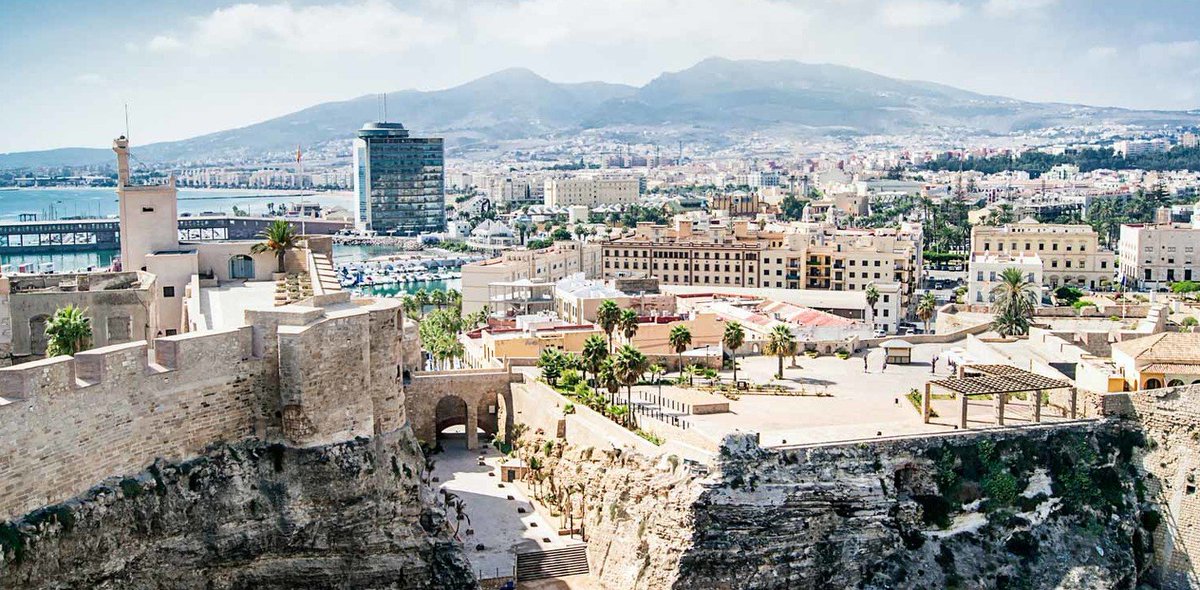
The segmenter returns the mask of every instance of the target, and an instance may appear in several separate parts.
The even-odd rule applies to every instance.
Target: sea
[[[118,214],[118,204],[115,189],[111,187],[48,187],[44,188],[24,188],[0,190],[0,222],[19,221],[22,214],[36,214],[38,221],[69,218],[115,218]],[[252,215],[268,214],[268,204],[281,205],[300,202],[317,202],[324,206],[338,206],[354,211],[354,195],[348,192],[319,192],[302,194],[295,191],[220,189],[182,189],[178,190],[178,209],[181,214],[231,214],[234,206],[247,211]],[[119,252],[114,249],[89,252],[72,253],[0,255],[0,264],[53,263],[55,270],[62,272],[91,267],[101,268],[110,265]],[[377,256],[399,252],[397,248],[385,246],[337,245],[334,251],[334,264],[364,260]],[[374,287],[371,295],[388,296],[402,292],[414,292],[421,288],[428,290],[459,289],[460,280],[432,281],[426,284],[412,283]]]

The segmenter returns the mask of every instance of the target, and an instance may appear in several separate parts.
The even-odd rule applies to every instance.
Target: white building
[[[1129,224],[1121,226],[1119,247],[1120,255],[1120,267],[1119,278],[1126,287],[1150,290],[1167,288],[1171,282],[1179,281],[1200,280],[1200,259],[1197,255],[1197,250],[1200,246],[1200,216],[1193,215],[1193,224],[1166,223],[1162,224]]]
[[[544,203],[549,206],[560,206],[583,205],[594,207],[601,205],[624,204],[633,204],[638,202],[640,195],[640,181],[635,178],[611,178],[573,177],[571,178],[550,178],[545,181],[544,190]]]
[[[969,265],[968,287],[966,304],[994,304],[995,298],[992,292],[1003,281],[1001,277],[1003,272],[1010,268],[1017,268],[1027,281],[1036,285],[1037,301],[1041,302],[1043,278],[1043,260],[1037,255],[986,253],[974,253],[971,258]]]

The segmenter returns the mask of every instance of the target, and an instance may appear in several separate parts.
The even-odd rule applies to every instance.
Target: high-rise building
[[[444,231],[446,224],[444,189],[444,155],[443,138],[412,138],[401,123],[374,122],[365,124],[357,133],[354,152],[355,177],[354,184],[357,201],[357,224],[360,229],[405,235]]]

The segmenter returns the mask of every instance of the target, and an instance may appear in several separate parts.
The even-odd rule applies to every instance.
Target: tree
[[[657,383],[661,377],[666,371],[662,365],[658,363],[653,363],[648,366],[647,371],[650,375],[653,382]]]
[[[571,239],[571,233],[566,228],[562,227],[558,227],[553,230],[550,235],[552,240],[557,241],[566,241]]]
[[[638,330],[638,317],[636,312],[632,309],[627,308],[621,311],[618,320],[618,326],[619,330],[626,340],[627,343],[631,343]]]
[[[455,497],[448,505],[454,510],[455,522],[454,535],[457,536],[463,520],[466,520],[467,524],[470,525],[470,519],[466,512],[466,504],[462,499]]]
[[[876,313],[875,306],[880,297],[880,293],[873,283],[868,285],[865,291],[866,301],[871,310],[872,322],[874,323]]]
[[[83,310],[73,305],[58,309],[47,324],[45,331],[47,338],[46,357],[65,355],[73,355],[87,348],[90,344],[92,333],[90,319],[85,315]]]
[[[290,223],[284,220],[277,219],[261,231],[259,235],[264,241],[253,245],[250,249],[252,253],[272,252],[276,255],[278,268],[277,272],[281,273],[285,272],[285,255],[286,251],[297,247],[298,237]]]
[[[586,372],[590,372],[595,379],[604,361],[608,356],[608,346],[603,337],[593,334],[586,339],[582,348],[582,355],[583,365]]]
[[[401,299],[401,305],[405,316],[414,319],[419,316],[420,309],[420,305],[415,297],[410,294],[406,294]]]
[[[919,319],[923,321],[925,325],[925,332],[929,333],[929,322],[936,310],[937,305],[936,296],[931,292],[923,294],[919,301],[916,312]]]
[[[678,324],[670,330],[668,337],[669,343],[678,356],[679,361],[678,365],[682,376],[684,366],[682,359],[682,353],[688,350],[692,342],[692,336],[689,328],[683,324]]]
[[[785,324],[778,324],[773,328],[769,334],[764,350],[768,355],[776,356],[778,360],[778,370],[776,376],[777,379],[783,379],[783,367],[784,358],[794,355],[797,349],[797,344],[794,336],[789,326]]]
[[[612,336],[613,330],[617,327],[621,312],[619,307],[614,300],[604,300],[597,309],[597,322],[606,334],[608,339],[608,345],[610,352],[612,349]]]
[[[1018,268],[1006,268],[1000,275],[1001,281],[991,292],[995,299],[993,310],[995,314],[991,327],[1002,336],[1024,335],[1028,333],[1036,301],[1037,286],[1026,279]]]
[[[447,304],[447,294],[443,291],[435,290],[429,293],[430,303],[440,309],[441,309]]]
[[[1193,316],[1189,316],[1180,321],[1180,326],[1184,328],[1189,332],[1194,331],[1197,326],[1200,325],[1200,320]]]
[[[547,348],[542,350],[537,361],[537,367],[541,369],[543,377],[547,383],[554,387],[564,368],[563,358],[557,349],[551,348]]]
[[[649,364],[646,356],[631,345],[626,344],[619,349],[614,358],[614,371],[619,382],[627,387],[627,396],[626,405],[632,418],[632,385],[640,381]]]
[[[614,362],[614,357],[609,356],[604,360],[597,374],[597,385],[606,389],[609,393],[609,402],[611,403],[613,397],[619,390],[621,384]]]
[[[738,321],[729,321],[725,327],[722,339],[722,343],[731,353],[733,365],[733,378],[736,388],[737,376],[737,349],[743,345],[745,340],[745,329]]]

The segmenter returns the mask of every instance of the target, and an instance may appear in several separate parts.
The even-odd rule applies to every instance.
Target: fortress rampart
[[[394,430],[406,424],[403,395],[397,380],[401,373],[399,304],[388,300],[350,302],[346,296],[323,307],[290,306],[246,313],[249,325],[226,331],[194,333],[155,339],[152,355],[145,341],[122,344],[0,369],[0,520],[73,497],[109,476],[139,472],[156,459],[178,460],[199,454],[211,445],[252,438],[300,447],[328,444]]]

